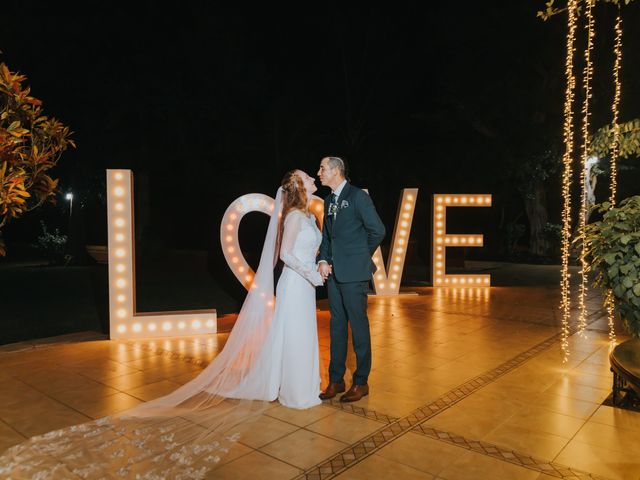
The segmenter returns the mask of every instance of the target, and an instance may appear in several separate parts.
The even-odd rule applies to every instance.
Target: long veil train
[[[219,464],[221,458],[248,424],[248,420],[255,418],[269,406],[267,399],[233,399],[228,397],[249,373],[254,365],[268,334],[275,310],[273,269],[276,256],[278,225],[282,210],[282,188],[277,193],[254,282],[247,295],[232,331],[222,351],[199,376],[166,396],[139,405],[122,413],[36,436],[8,449],[0,457],[0,478],[23,479],[66,479],[70,478],[101,479],[134,478],[151,480],[168,478],[177,479],[200,479]]]

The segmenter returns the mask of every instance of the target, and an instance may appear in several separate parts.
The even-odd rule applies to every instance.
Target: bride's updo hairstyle
[[[291,210],[298,209],[308,214],[308,210],[306,190],[303,182],[297,170],[292,170],[286,173],[281,183],[282,191],[283,189],[283,199],[282,218],[284,219]]]
[[[284,221],[287,215],[291,210],[298,209],[308,215],[308,210],[306,190],[297,169],[286,172],[281,183],[281,187],[283,191],[282,198],[283,205],[281,218],[279,220],[278,234],[276,244],[276,255],[279,255],[280,246],[284,227]]]

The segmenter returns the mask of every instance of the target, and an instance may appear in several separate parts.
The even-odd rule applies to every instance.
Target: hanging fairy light
[[[606,292],[604,301],[607,314],[608,318],[609,338],[610,351],[614,348],[616,344],[616,338],[614,324],[614,317],[615,311],[614,304],[613,291],[610,289]]]
[[[593,66],[591,55],[593,48],[593,41],[595,34],[595,23],[592,8],[592,0],[587,0],[585,10],[587,37],[587,44],[584,54],[585,65],[583,71],[583,82],[584,96],[582,110],[583,117],[582,126],[582,135],[583,139],[582,143],[581,172],[585,172],[587,159],[589,158],[589,135],[590,101],[592,94],[592,87],[591,82],[593,74]],[[586,327],[586,319],[587,315],[586,298],[588,281],[587,272],[586,243],[582,242],[580,258],[581,267],[580,274],[580,284],[578,300],[579,313],[578,326],[578,334],[583,337]],[[580,175],[581,198],[579,220],[579,229],[582,231],[586,225],[588,214],[588,207],[586,183],[585,175]]]
[[[562,331],[561,343],[565,363],[569,355],[568,337],[569,333],[570,307],[570,288],[569,257],[571,218],[571,192],[570,192],[572,172],[573,142],[573,105],[575,93],[575,79],[573,59],[575,48],[575,42],[577,23],[577,6],[578,0],[568,0],[568,28],[566,40],[567,50],[565,69],[565,73],[567,81],[564,109],[564,136],[565,151],[563,157],[562,194],[563,194],[562,229],[562,242],[561,289]]]
[[[618,3],[618,9],[615,27],[615,40],[614,51],[615,59],[614,63],[613,76],[615,88],[614,93],[614,98],[612,106],[612,120],[613,136],[610,151],[610,196],[609,198],[610,208],[614,207],[616,202],[617,186],[617,163],[619,155],[619,139],[620,135],[619,120],[619,109],[621,94],[620,72],[622,56],[622,21],[620,5]],[[616,339],[614,321],[614,312],[613,295],[611,291],[606,294],[605,302],[608,318],[609,337],[611,349],[616,343]]]
[[[613,136],[610,151],[611,164],[610,195],[609,200],[611,207],[615,206],[617,190],[617,162],[619,155],[619,138],[620,134],[619,123],[619,109],[621,94],[621,89],[620,74],[622,55],[622,21],[620,5],[618,5],[618,10],[615,27],[615,44],[614,49],[615,59],[613,72],[614,86],[615,84],[614,100],[612,106],[612,112],[613,116],[612,120]]]

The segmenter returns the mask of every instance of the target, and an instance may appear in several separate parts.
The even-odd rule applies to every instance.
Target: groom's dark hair
[[[333,156],[328,156],[328,163],[331,168],[338,168],[342,177],[348,180],[348,174],[346,162],[342,158]]]

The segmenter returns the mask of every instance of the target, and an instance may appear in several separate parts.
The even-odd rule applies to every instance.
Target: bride
[[[315,287],[324,283],[314,260],[321,241],[321,234],[309,209],[312,194],[317,190],[314,179],[301,170],[292,170],[285,175],[276,196],[275,207],[270,219],[258,270],[225,347],[200,375],[167,396],[145,403],[123,413],[40,435],[10,448],[0,456],[0,478],[25,479],[108,478],[165,479],[200,479],[219,464],[221,458],[247,427],[276,400],[286,407],[304,409],[320,404],[320,376],[315,307]],[[279,257],[285,264],[277,286],[275,303],[273,297],[273,270]]]

